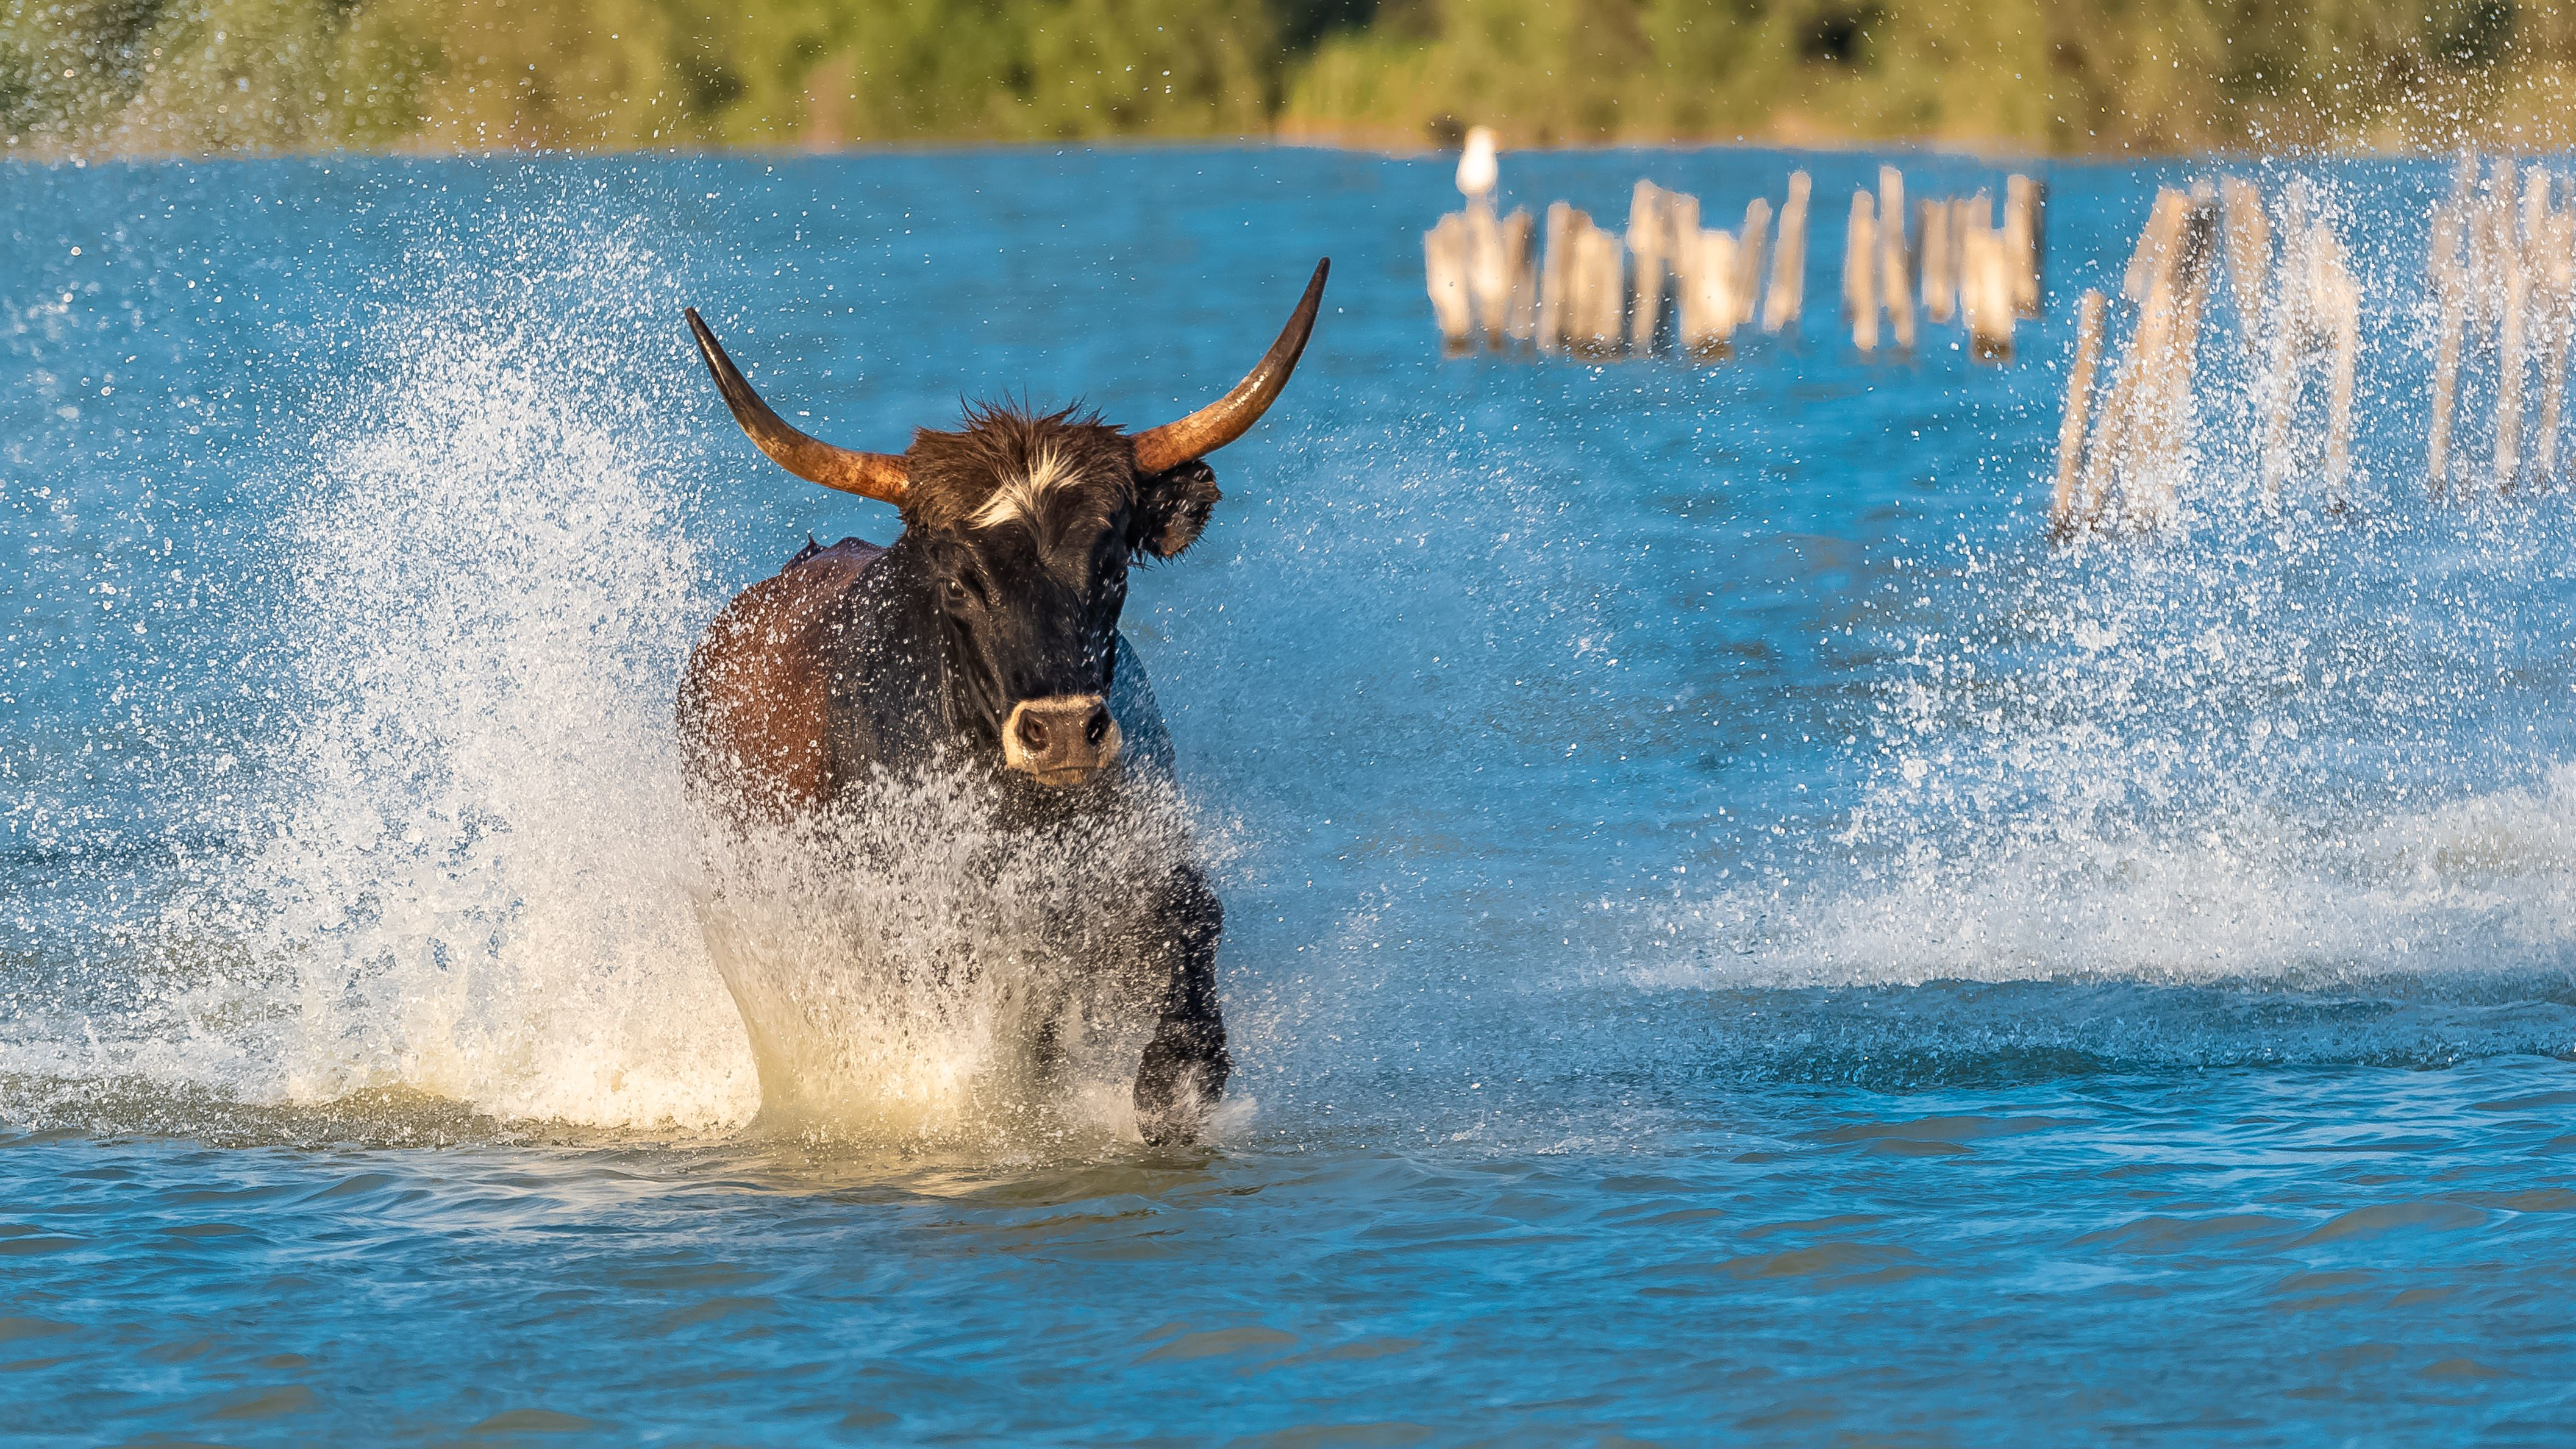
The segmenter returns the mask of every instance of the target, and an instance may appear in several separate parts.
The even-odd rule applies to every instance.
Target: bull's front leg
[[[1232,1069],[1216,987],[1216,958],[1223,914],[1220,902],[1200,871],[1185,865],[1174,876],[1159,902],[1157,932],[1170,967],[1163,975],[1163,994],[1157,1030],[1142,1055],[1133,1096],[1140,1132],[1147,1143],[1159,1146],[1191,1143],[1222,1092]]]

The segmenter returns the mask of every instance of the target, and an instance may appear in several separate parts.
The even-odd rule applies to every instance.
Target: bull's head
[[[1204,457],[1246,433],[1282,391],[1308,340],[1328,273],[1328,260],[1318,265],[1296,311],[1261,362],[1223,398],[1181,419],[1132,435],[1072,409],[1046,416],[999,408],[970,408],[959,431],[916,430],[905,454],[859,452],[824,443],[788,425],[754,392],[693,308],[686,313],[707,366],[737,420],[761,450],[791,473],[824,486],[897,505],[932,592],[961,727],[998,743],[1006,767],[1053,786],[1085,784],[1117,760],[1122,740],[1107,705],[1129,568],[1138,558],[1174,558],[1197,538],[1220,495]]]

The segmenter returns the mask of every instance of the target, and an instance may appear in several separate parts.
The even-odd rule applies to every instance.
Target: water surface
[[[2054,169],[2049,310],[2009,369],[1975,366],[1942,328],[1908,361],[1854,357],[1822,316],[1719,367],[1439,362],[1421,290],[1417,232],[1453,200],[1443,164],[1304,151],[1033,151],[858,158],[12,166],[0,247],[1,562],[13,578],[0,646],[0,1427],[29,1443],[595,1442],[2563,1442],[2570,1429],[2576,771],[2575,532],[2563,494],[2437,507],[2423,498],[2421,215],[2440,168],[2371,163],[2313,171],[2365,280],[2359,474],[2348,512],[2326,514],[2311,461],[2274,514],[2250,501],[2242,340],[2214,321],[2183,515],[2156,541],[2054,551],[2041,524],[2075,292],[2115,283],[2159,172]],[[1299,380],[1270,422],[1216,460],[1228,502],[1188,557],[1139,574],[1129,608],[1225,898],[1236,1090],[1206,1151],[1145,1151],[1100,1083],[1027,1114],[853,1140],[763,1136],[748,1047],[689,907],[699,861],[677,800],[668,700],[690,640],[724,598],[816,536],[889,538],[891,511],[786,479],[750,452],[697,370],[677,310],[698,304],[783,412],[848,445],[892,448],[974,396],[1086,402],[1133,426],[1196,406],[1248,366],[1324,253],[1334,290]],[[1792,163],[1760,152],[1510,157],[1506,187],[1616,217],[1640,173],[1731,211]],[[1916,194],[2001,186],[1971,162],[1909,157]],[[1831,299],[1841,207],[1820,204],[1808,296]],[[1821,200],[1875,178],[1874,158],[1807,158]]]

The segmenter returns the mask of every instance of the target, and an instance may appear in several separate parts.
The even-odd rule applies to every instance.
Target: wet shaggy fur
[[[809,545],[781,574],[747,589],[709,626],[684,675],[679,710],[690,787],[721,816],[745,823],[826,820],[866,782],[973,761],[990,770],[1004,823],[1040,833],[1152,809],[1165,783],[1125,766],[1090,784],[1059,790],[1011,774],[1001,736],[1016,702],[1086,694],[1126,700],[1122,732],[1138,738],[1164,731],[1141,670],[1116,633],[1132,564],[1178,555],[1198,537],[1219,497],[1213,472],[1201,460],[1139,475],[1133,441],[1093,413],[970,408],[958,432],[918,431],[909,454],[903,535],[884,550],[852,539],[827,550]],[[1169,838],[1135,835],[1121,874],[1098,881],[1103,915],[1130,922],[1063,966],[1072,979],[1126,985],[1155,1019],[1132,1089],[1141,1134],[1151,1143],[1189,1141],[1231,1072],[1215,970],[1223,908],[1193,859],[1185,828]]]
[[[909,477],[903,512],[906,526],[950,534],[1015,521],[1027,524],[1051,567],[1066,543],[1086,542],[1124,516],[1127,548],[1136,557],[1168,559],[1194,543],[1221,497],[1211,470],[1196,460],[1157,475],[1138,475],[1133,440],[1095,414],[1070,407],[1048,415],[989,403],[968,408],[961,431],[916,430],[908,455]]]

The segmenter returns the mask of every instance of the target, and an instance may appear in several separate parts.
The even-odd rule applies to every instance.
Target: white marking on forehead
[[[1031,469],[1024,476],[1003,478],[987,502],[965,521],[972,527],[987,528],[1015,520],[1034,525],[1046,494],[1075,482],[1076,474],[1063,455],[1051,448],[1039,452]]]

